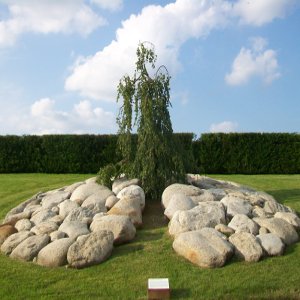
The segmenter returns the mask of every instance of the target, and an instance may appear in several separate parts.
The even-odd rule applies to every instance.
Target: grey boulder
[[[86,222],[76,221],[65,221],[60,226],[58,230],[65,233],[66,235],[74,240],[75,240],[80,236],[89,234],[90,232],[87,227],[87,223]]]
[[[283,254],[284,248],[285,247],[279,236],[275,235],[277,234],[268,233],[266,234],[261,234],[256,236],[256,238],[260,245],[267,255],[272,256],[279,256]]]
[[[43,208],[47,209],[51,209],[59,204],[70,197],[72,193],[68,192],[57,192],[57,193],[46,195],[43,199],[41,203]]]
[[[140,204],[141,210],[143,212],[145,208],[145,194],[143,190],[140,186],[136,185],[131,185],[129,186],[124,188],[117,194],[117,198],[121,199],[125,197],[131,196],[131,195],[135,196],[138,200]]]
[[[228,226],[236,231],[238,230],[250,233],[254,235],[257,235],[259,232],[259,228],[257,224],[245,215],[239,214],[238,214],[234,216],[228,225]]]
[[[241,198],[229,196],[225,196],[220,202],[225,206],[226,210],[226,216],[230,219],[234,217],[235,215],[239,214],[243,214],[249,216],[247,217],[251,217],[253,208],[252,205],[247,202]]]
[[[33,235],[33,233],[28,231],[20,231],[22,232],[15,233],[9,236],[2,245],[1,247],[1,251],[4,252],[10,252],[16,248],[19,244],[28,238]]]

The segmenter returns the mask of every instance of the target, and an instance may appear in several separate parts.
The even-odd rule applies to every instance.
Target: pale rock
[[[283,212],[277,212],[274,216],[274,218],[278,218],[282,219],[286,221],[290,224],[298,231],[300,230],[300,218],[294,214],[293,213]]]
[[[187,211],[179,211],[175,212],[171,221],[170,222],[169,231],[170,235],[175,237],[179,234],[183,232],[190,231],[199,230],[205,227],[215,228],[217,224],[226,224],[225,217],[225,211],[222,203],[213,201],[211,202],[204,202],[200,203],[192,209]]]
[[[227,195],[224,189],[209,189],[210,192],[214,195],[216,199],[220,201],[223,198]]]
[[[84,182],[87,184],[94,183],[96,183],[97,179],[97,177],[93,177],[88,179]]]
[[[231,228],[224,224],[217,224],[215,227],[216,230],[225,235],[229,237],[230,236],[235,233],[235,230]]]
[[[250,217],[252,216],[252,212],[253,208],[249,203],[244,200],[240,198],[228,196],[225,196],[220,202],[225,206],[226,210],[226,216],[229,218],[233,218],[235,215],[240,214],[244,214]]]
[[[187,196],[180,194],[174,194],[170,200],[170,201],[164,213],[165,216],[170,220],[171,220],[175,212],[179,210],[183,211],[185,210],[189,210],[195,207],[196,205],[192,200],[192,199]]]
[[[79,207],[74,209],[67,215],[67,216],[64,220],[64,222],[75,221],[82,221],[84,217],[85,218],[91,218],[95,215],[86,208]]]
[[[265,234],[269,233],[268,229],[264,227],[260,227],[259,230],[259,235],[264,234]]]
[[[180,184],[176,183],[167,187],[164,191],[162,195],[162,204],[165,209],[168,205],[171,199],[174,194],[181,194],[185,195],[189,197],[193,200],[193,197],[198,196],[203,194],[202,190],[199,188],[198,187],[184,184]]]
[[[65,233],[59,230],[55,231],[54,231],[50,233],[50,237],[51,241],[52,242],[56,240],[65,238]]]
[[[201,230],[193,231],[182,233],[178,236],[176,238],[173,243],[173,249],[180,255],[184,257],[193,263],[201,267],[208,268],[212,268],[221,267],[225,265],[227,259],[231,256],[233,252],[233,248],[231,244],[224,239],[222,237],[218,236],[219,232],[214,229],[211,229],[217,232],[213,235],[212,232],[206,230],[207,228]]]
[[[62,224],[64,220],[64,217],[60,215],[56,215],[49,220],[55,222],[58,226]]]
[[[236,231],[238,230],[250,233],[254,235],[257,235],[259,231],[259,228],[255,222],[254,222],[249,218],[246,215],[238,214],[234,216],[228,226]]]
[[[55,216],[57,216],[58,215],[49,209],[44,209],[36,214],[32,217],[31,217],[30,221],[36,226],[43,222],[49,221],[51,219]]]
[[[84,201],[81,207],[84,209],[86,209],[91,213],[91,217],[93,217],[95,214],[103,212],[107,212],[107,208],[105,207],[105,203],[101,202],[97,202],[97,200],[88,200],[88,199]]]
[[[264,206],[264,210],[265,212],[270,214],[275,215],[275,213],[280,212],[286,212],[295,214],[297,217],[297,215],[296,211],[291,208],[287,206],[285,206],[279,203],[270,201],[266,201]]]
[[[112,195],[110,196],[106,199],[105,206],[108,209],[106,210],[110,210],[120,199],[115,196],[116,195]]]
[[[30,205],[32,206],[27,206],[25,207],[24,212],[28,212],[31,213],[31,217],[32,215],[32,214],[38,210],[42,210],[43,209],[41,205]]]
[[[48,234],[48,235],[52,232],[58,230],[58,226],[55,222],[51,221],[45,221],[47,222],[43,222],[32,228],[31,229],[30,231],[34,233],[35,235],[39,235]]]
[[[6,239],[11,235],[15,233],[17,233],[17,229],[10,225],[0,225],[0,245],[3,244]]]
[[[263,206],[265,202],[265,200],[255,193],[253,193],[244,198],[245,201],[249,203],[253,206],[263,207]]]
[[[50,237],[47,234],[43,235],[34,235],[29,237],[19,244],[12,252],[10,256],[12,258],[19,259],[27,261],[32,261],[34,257],[36,257],[41,249],[45,247],[49,242]]]
[[[94,220],[91,225],[90,228],[91,232],[102,230],[104,229],[109,230],[113,233],[114,237],[114,246],[117,246],[131,241],[135,238],[136,234],[136,229],[135,227],[130,220],[128,216],[118,215],[108,215],[98,219]]]
[[[84,199],[76,199],[72,200],[72,201],[80,206],[81,206],[84,201]]]
[[[136,228],[140,228],[142,225],[142,215],[140,203],[138,199],[134,196],[133,195],[129,195],[129,196],[122,198],[112,209],[107,212],[108,215],[125,215],[129,216],[130,219],[133,224]]]
[[[273,215],[268,213],[262,208],[258,206],[255,206],[252,212],[252,216],[253,218],[257,217],[262,218],[269,218],[273,217]]]
[[[88,183],[90,184],[85,184],[81,185],[75,189],[70,198],[72,201],[77,200],[84,200],[86,199],[93,194],[99,191],[107,188],[103,186],[96,183]]]
[[[132,195],[136,197],[138,200],[140,204],[141,210],[143,212],[145,208],[145,194],[143,190],[140,186],[136,185],[131,185],[124,188],[117,194],[117,198],[121,199]]]
[[[97,220],[105,216],[109,216],[108,215],[107,213],[100,213],[96,214],[93,218],[93,220]]]
[[[67,199],[71,196],[71,193],[69,192],[56,192],[58,193],[50,194],[44,197],[41,203],[42,203],[42,207],[46,209],[51,209]]]
[[[32,227],[32,223],[27,219],[23,219],[19,220],[15,225],[15,229],[16,228],[18,232],[23,231],[30,231],[30,230]]]
[[[24,219],[29,219],[31,215],[31,213],[27,212],[23,212],[16,214],[8,216],[8,217],[4,219],[3,224],[4,225],[8,225],[15,226],[15,225],[19,220]]]
[[[67,192],[73,193],[77,187],[78,188],[80,185],[87,184],[84,182],[78,182],[71,185],[66,187],[64,191]]]
[[[256,262],[260,260],[260,259],[263,255],[263,251],[260,245],[253,234],[241,231],[234,234],[229,237],[229,242],[233,244],[235,249],[235,256],[239,259],[244,260],[248,262]]]
[[[58,239],[44,247],[38,254],[37,259],[37,264],[41,265],[42,266],[50,268],[59,267],[63,266],[67,264],[67,254],[70,246],[75,242],[73,239],[69,238],[64,238],[62,239]]]
[[[196,205],[201,202],[205,202],[218,201],[218,200],[213,194],[210,190],[201,189],[201,193],[199,195],[195,196],[190,196],[190,197]]]
[[[267,228],[269,232],[277,235],[281,238],[282,242],[286,245],[290,245],[299,241],[299,237],[294,227],[286,221],[282,219],[276,218],[267,219],[257,218],[253,218],[253,221],[257,223],[259,226]]]
[[[10,252],[16,248],[19,244],[29,237],[33,235],[34,234],[28,231],[23,231],[21,232],[15,233],[9,236],[4,242],[1,247],[1,251],[4,252]]]
[[[64,221],[60,226],[58,230],[63,232],[69,237],[75,240],[80,236],[83,235],[88,235],[90,232],[87,227],[87,223],[86,222],[76,221]]]
[[[51,210],[57,214],[59,214],[59,208],[56,206],[54,206],[54,208],[53,206]]]
[[[95,231],[88,235],[80,237],[80,239],[71,245],[68,251],[67,256],[67,260],[70,266],[74,267],[79,269],[99,264],[103,262],[109,258],[113,249],[113,245],[114,237],[112,232],[107,230],[103,230],[99,231]]]
[[[73,209],[81,207],[78,204],[73,202],[74,201],[68,200],[66,200],[59,204],[59,215],[63,217],[64,218],[68,217],[67,216]]]
[[[283,254],[284,248],[285,247],[280,238],[280,237],[275,234],[269,233],[265,234],[261,234],[256,236],[256,238],[259,243],[264,251],[270,256],[279,256]]]
[[[105,189],[103,189],[93,194],[84,200],[84,201],[81,206],[84,207],[86,207],[90,205],[90,204],[94,204],[98,203],[103,205],[104,207],[106,202],[106,201],[108,197],[114,195],[112,191],[109,188],[105,187]]]
[[[139,179],[135,179],[129,180],[125,177],[122,177],[124,178],[114,180],[112,186],[112,190],[115,195],[116,195],[123,189],[127,187],[132,185],[136,185],[141,186],[141,181]]]
[[[277,202],[273,196],[262,191],[258,191],[254,193],[258,194],[257,195],[266,201],[273,202],[277,203]]]

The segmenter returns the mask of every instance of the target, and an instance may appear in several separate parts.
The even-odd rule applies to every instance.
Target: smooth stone
[[[84,182],[87,184],[94,183],[96,183],[97,179],[97,177],[93,177],[88,179]]]
[[[58,205],[59,207],[59,215],[63,217],[63,219],[67,217],[67,216],[73,209],[81,207],[78,204],[70,200],[66,200],[64,201]]]
[[[214,195],[216,199],[220,201],[223,198],[227,195],[224,189],[209,189],[210,192]]]
[[[238,214],[234,216],[228,225],[228,226],[236,231],[238,230],[250,233],[256,236],[258,234],[259,230],[259,228],[255,222],[254,222],[249,218],[245,215]]]
[[[101,190],[97,192],[96,192],[84,200],[84,201],[81,206],[84,207],[86,207],[92,204],[94,204],[98,203],[105,207],[105,204],[108,197],[114,195],[112,191],[110,189],[106,188]]]
[[[96,183],[88,183],[90,184],[85,184],[81,185],[75,189],[70,198],[73,201],[77,199],[81,200],[85,200],[86,199],[93,194],[99,191],[105,189],[103,190],[107,189],[107,188],[103,186]]]
[[[274,218],[278,218],[282,219],[286,221],[290,224],[298,231],[300,230],[300,218],[294,214],[293,213],[283,212],[277,212],[274,216]]]
[[[0,245],[3,244],[6,239],[10,236],[15,233],[17,233],[17,229],[10,225],[0,225]]]
[[[110,210],[120,199],[115,196],[116,195],[112,195],[110,196],[106,199],[105,206],[108,209],[106,210]]]
[[[67,192],[73,193],[75,190],[75,189],[84,184],[87,184],[84,182],[79,182],[75,183],[71,185],[66,187],[64,191]]]
[[[133,179],[129,180],[125,177],[122,177],[124,178],[114,180],[112,186],[112,190],[115,195],[116,195],[123,189],[129,186],[134,185],[141,186],[141,181],[138,179]]]
[[[295,214],[297,217],[297,215],[296,211],[291,208],[287,206],[285,206],[277,202],[270,201],[266,201],[263,208],[265,209],[263,210],[267,213],[274,215],[278,212],[287,212]]]
[[[124,188],[117,194],[117,198],[121,199],[132,195],[136,197],[137,198],[139,202],[141,207],[141,211],[143,212],[145,208],[145,194],[143,190],[140,186],[136,185],[131,185],[129,186]]]
[[[18,232],[11,235],[5,240],[1,247],[1,251],[4,252],[10,252],[16,248],[19,244],[28,238],[33,235],[33,233],[28,231],[20,231],[22,232]]]
[[[80,236],[89,234],[90,232],[87,227],[87,223],[86,222],[76,221],[64,221],[60,226],[58,230],[63,232],[69,237],[75,240]]]
[[[49,234],[54,231],[58,230],[58,226],[55,222],[51,221],[45,221],[47,222],[43,222],[32,228],[31,229],[30,231],[37,235]]]
[[[253,218],[257,217],[262,218],[269,218],[273,217],[273,215],[266,212],[263,208],[256,206],[255,206],[252,212],[252,216]]]
[[[268,229],[264,227],[260,227],[259,230],[259,235],[264,234],[265,234],[269,233]]]
[[[256,236],[256,238],[264,251],[270,256],[279,256],[283,254],[284,248],[285,247],[280,238],[280,237],[275,234],[269,233],[265,234],[260,234]]]
[[[47,209],[51,209],[67,199],[71,196],[71,193],[69,192],[56,192],[58,193],[51,194],[44,197],[41,203],[43,208]]]
[[[217,224],[215,227],[215,229],[228,237],[235,233],[235,230],[231,228],[224,224]]]
[[[31,217],[30,221],[36,226],[40,224],[41,223],[48,221],[57,215],[56,213],[48,209],[44,209],[36,214],[32,217]]]
[[[95,215],[93,213],[86,208],[79,207],[74,209],[73,209],[64,220],[64,222],[75,221],[82,221],[84,217],[85,218],[91,218]]]
[[[31,213],[27,212],[22,212],[20,213],[8,216],[3,222],[3,225],[8,225],[15,226],[15,225],[19,220],[24,219],[29,219],[31,215]]]
[[[50,233],[50,237],[51,241],[52,242],[56,240],[65,238],[65,233],[59,230],[55,231],[54,231]]]
[[[18,232],[23,231],[30,231],[30,230],[32,227],[32,223],[27,219],[23,219],[19,220],[15,225],[15,229],[16,228]]]
[[[247,217],[251,217],[253,208],[251,204],[240,198],[228,196],[225,196],[220,202],[225,206],[226,210],[226,216],[231,219],[232,218],[236,215],[239,214],[243,214],[249,216]]]
[[[33,216],[31,215],[39,209],[42,209],[42,207],[39,203],[38,205],[34,205],[28,206],[25,207],[24,212],[28,212],[32,214],[30,215]]]

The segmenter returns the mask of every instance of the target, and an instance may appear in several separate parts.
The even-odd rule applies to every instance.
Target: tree
[[[147,195],[154,199],[159,199],[164,189],[173,181],[185,181],[185,173],[194,171],[196,165],[191,153],[186,152],[181,145],[178,139],[173,133],[169,111],[170,101],[170,76],[165,66],[160,66],[152,79],[147,69],[147,63],[154,69],[157,57],[154,51],[154,47],[150,42],[140,43],[136,52],[137,56],[136,69],[133,78],[126,74],[120,81],[118,88],[118,92],[117,101],[123,98],[123,103],[119,111],[117,122],[119,126],[118,136],[118,148],[123,158],[121,162],[116,165],[110,165],[100,170],[98,174],[100,179],[107,184],[111,176],[118,176],[123,173],[132,178],[139,178],[142,182],[143,189]],[[138,141],[134,146],[131,132],[135,125],[137,127]]]

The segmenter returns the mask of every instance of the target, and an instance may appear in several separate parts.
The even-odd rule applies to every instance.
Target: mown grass
[[[222,269],[202,269],[192,264],[176,254],[172,249],[172,240],[167,233],[167,222],[164,218],[162,209],[159,202],[152,202],[147,204],[143,217],[143,228],[138,231],[136,239],[131,243],[114,248],[111,258],[100,265],[81,270],[61,268],[51,269],[44,268],[35,264],[11,259],[0,253],[0,299],[147,299],[147,278],[162,278],[166,277],[170,279],[171,299],[300,299],[299,275],[300,259],[300,245],[296,244],[286,248],[283,256],[264,259],[257,263],[249,263],[233,261],[228,262]],[[0,174],[0,220],[2,220],[8,211],[40,190],[46,191],[84,180],[93,175],[86,175],[12,174]],[[272,194],[279,202],[292,207],[300,212],[300,175],[261,175],[253,176],[235,175],[225,176],[215,175],[210,177],[237,182]]]

